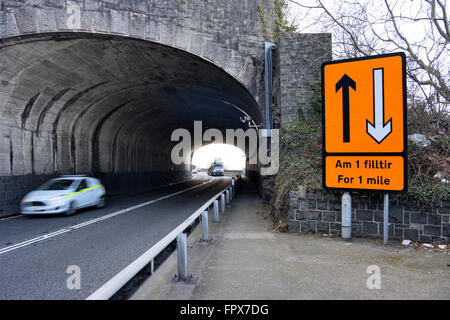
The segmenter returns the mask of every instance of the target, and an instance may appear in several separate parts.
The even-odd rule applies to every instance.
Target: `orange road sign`
[[[407,168],[406,93],[405,56],[402,52],[354,59],[327,62],[322,65],[322,85],[323,169],[323,189],[360,190],[403,192],[407,191]]]

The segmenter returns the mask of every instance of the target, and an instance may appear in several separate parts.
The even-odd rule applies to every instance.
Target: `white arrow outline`
[[[392,131],[392,118],[388,120],[388,122],[384,125],[384,68],[373,69],[373,93],[374,119],[375,125],[373,125],[368,119],[366,123],[367,127],[367,132],[379,145]]]

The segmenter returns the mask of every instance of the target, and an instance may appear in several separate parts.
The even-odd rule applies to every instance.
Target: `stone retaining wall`
[[[450,228],[449,215],[450,201],[440,201],[430,205],[424,205],[391,197],[390,201],[389,232],[390,238],[402,240],[404,239],[423,242],[429,241],[450,240]],[[290,193],[290,217],[289,224],[291,232],[312,233],[326,233],[341,236],[341,195],[326,193],[306,193],[302,187],[298,190]],[[383,194],[367,195],[352,194],[352,236],[359,236],[379,238],[383,237]]]

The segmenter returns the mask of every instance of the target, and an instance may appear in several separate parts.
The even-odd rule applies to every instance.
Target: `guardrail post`
[[[214,200],[213,206],[214,214],[214,218],[213,222],[218,223],[220,222],[219,215],[218,200],[216,200],[218,199]]]
[[[208,241],[208,211],[203,211],[202,214],[202,236],[201,240],[204,241]]]
[[[229,191],[228,189],[225,191],[226,203],[227,204],[231,203],[230,202]]]
[[[230,191],[230,201],[232,201],[233,197],[233,188],[231,185],[229,189]]]
[[[223,192],[220,197],[221,203],[221,212],[225,212],[225,195]]]
[[[177,242],[178,264],[178,280],[185,280],[188,278],[187,269],[187,235],[184,233],[179,233],[177,237]]]

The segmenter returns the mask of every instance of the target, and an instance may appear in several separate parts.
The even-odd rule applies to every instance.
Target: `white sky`
[[[324,32],[322,26],[316,19],[322,11],[318,9],[309,10],[298,5],[295,2],[308,6],[313,6],[316,0],[296,0],[292,2],[288,0],[288,21],[296,20],[294,21],[299,24],[299,32]],[[419,13],[419,16],[423,17],[427,15],[427,10],[429,6],[422,0],[397,0],[389,2],[396,15],[397,14],[412,17]],[[424,27],[428,23],[416,22],[410,22],[405,25],[405,21],[402,21],[402,25],[399,26],[404,33],[409,37],[419,38],[424,35]],[[385,12],[384,0],[353,0],[362,3],[368,3],[369,13],[374,18]],[[323,3],[330,12],[334,12],[339,6],[339,1],[333,0],[322,0]]]
[[[433,65],[433,67],[439,66],[441,74],[445,77],[450,73],[450,55],[446,54],[448,51],[448,43],[446,49],[442,44],[438,45],[438,38],[440,43],[445,43],[444,39],[440,37],[436,28],[431,28],[429,19],[426,18],[429,16],[430,5],[424,0],[388,0],[396,18],[397,24],[401,32],[410,43],[413,51],[427,64]],[[373,28],[384,38],[393,38],[396,30],[392,24],[385,24],[377,20],[387,15],[387,11],[384,0],[344,0],[340,1],[328,0],[322,0],[323,3],[330,12],[335,13],[340,4],[349,16],[351,16],[352,10],[351,3],[357,3],[367,5],[368,16]],[[318,17],[323,11],[319,9],[309,10],[300,6],[294,2],[309,6],[313,6],[316,0],[288,0],[288,21],[294,21],[298,27],[298,32],[311,33],[330,32],[322,23],[318,22]],[[376,45],[379,54],[392,51],[397,52],[402,50],[390,46],[385,42],[379,41]],[[342,53],[333,48],[333,59],[353,58],[352,57],[342,56]],[[431,87],[426,86],[422,86],[423,91],[427,93]],[[437,8],[437,14],[440,18],[442,14],[439,8]],[[398,18],[399,16],[413,18],[411,19]],[[441,0],[447,6],[447,0]],[[397,41],[404,45],[397,36]],[[421,80],[428,80],[427,75]],[[333,39],[333,44],[336,40],[334,34]],[[429,39],[435,37],[435,42]],[[450,14],[447,7],[447,16]],[[445,50],[440,51],[441,47]],[[418,66],[415,64],[410,67]],[[330,30],[335,31],[340,29]]]
[[[213,161],[217,158],[221,159],[226,170],[242,170],[245,166],[245,156],[244,152],[240,149],[236,147],[230,145],[224,144],[210,144],[199,149],[195,151],[192,160],[192,165],[202,168],[208,168]]]
[[[288,21],[294,21],[298,26],[299,32],[312,33],[329,32],[329,30],[324,30],[324,26],[320,23],[317,23],[317,18],[323,11],[319,9],[313,9],[309,11],[305,8],[303,8],[294,2],[309,6],[313,6],[316,0],[296,0],[292,2],[288,0]],[[410,17],[423,18],[428,16],[429,5],[423,0],[396,0],[389,2],[395,14]],[[397,19],[399,29],[410,41],[417,42],[425,39],[427,30],[429,33],[429,21],[410,21],[403,19]],[[385,5],[383,0],[353,0],[359,3],[365,3],[368,7],[368,12],[372,21],[387,13]],[[323,3],[330,12],[334,13],[340,5],[339,1],[331,0],[322,0]],[[384,35],[384,24],[376,24],[372,26],[379,34]],[[443,0],[444,4],[448,1]],[[390,33],[395,30],[389,30]],[[393,29],[392,25],[388,26]]]

